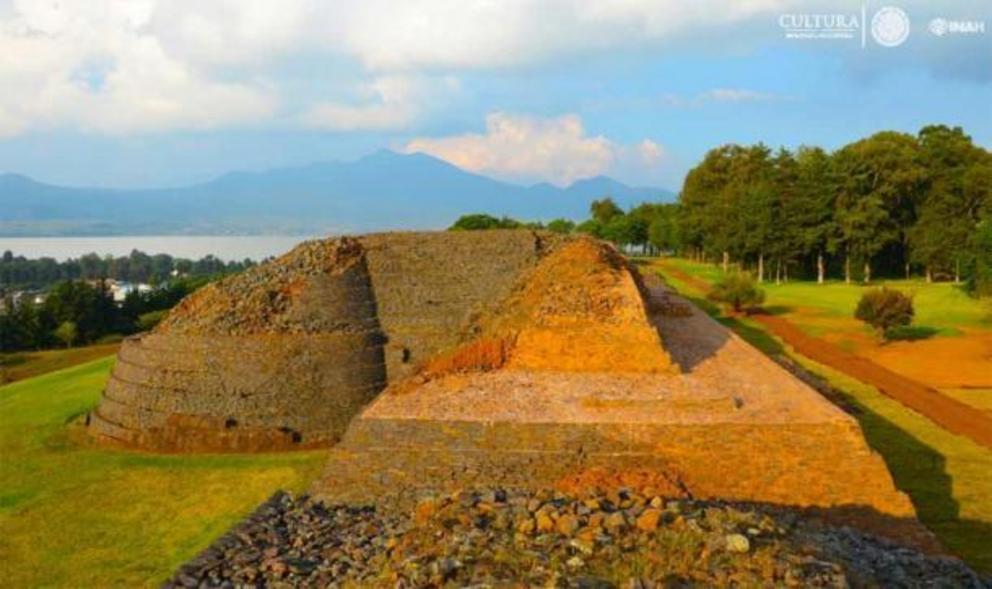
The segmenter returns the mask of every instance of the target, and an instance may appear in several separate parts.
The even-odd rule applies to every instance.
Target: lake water
[[[310,238],[306,236],[114,236],[110,237],[0,237],[0,253],[9,250],[16,255],[22,255],[28,258],[52,257],[60,261],[70,258],[77,258],[88,253],[95,253],[99,255],[125,256],[135,249],[151,255],[162,253],[181,258],[198,259],[210,254],[225,261],[249,259],[258,260],[284,253],[300,242]]]

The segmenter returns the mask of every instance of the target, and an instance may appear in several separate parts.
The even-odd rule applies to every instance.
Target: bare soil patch
[[[913,342],[895,342],[865,350],[864,354],[877,364],[934,388],[992,388],[992,333],[976,331],[953,337],[945,337]]]
[[[807,335],[784,318],[762,315],[755,318],[802,354],[816,361],[830,366],[873,386],[910,408],[922,414],[949,431],[968,437],[980,444],[992,449],[992,419],[988,415],[954,399],[949,398],[921,383],[900,375],[870,360],[859,357],[821,340]]]

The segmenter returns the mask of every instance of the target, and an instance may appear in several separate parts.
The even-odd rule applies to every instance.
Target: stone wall
[[[387,373],[391,382],[413,373],[434,355],[470,338],[477,318],[498,308],[520,280],[560,239],[550,234],[509,230],[505,231],[426,233],[393,233],[362,236],[361,242],[365,250],[373,287],[378,303],[378,318],[388,337],[386,348]]]
[[[327,445],[339,437],[351,418],[387,384],[382,344],[386,341],[376,315],[376,303],[365,261],[351,240],[305,245],[272,264],[206,288],[188,298],[153,332],[125,340],[99,406],[90,416],[90,430],[97,435],[134,446],[167,451],[255,451]]]

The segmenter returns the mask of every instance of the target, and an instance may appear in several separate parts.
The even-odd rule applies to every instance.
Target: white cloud
[[[466,170],[517,180],[545,180],[562,185],[617,169],[645,168],[659,165],[665,156],[662,147],[648,138],[634,145],[621,145],[603,136],[587,136],[580,117],[572,114],[546,119],[496,112],[486,116],[486,132],[482,134],[468,134],[438,138],[418,138],[408,142],[401,150],[408,152],[424,152],[438,157]]]
[[[70,127],[110,134],[239,125],[306,124],[329,130],[398,129],[414,124],[433,108],[443,108],[444,84],[429,81],[484,69],[521,67],[615,50],[666,51],[675,44],[740,48],[736,41],[765,44],[781,40],[774,19],[784,12],[825,8],[823,0],[810,3],[797,0],[651,0],[405,0],[207,0],[0,0],[0,135],[12,135],[39,128]],[[949,56],[947,47],[898,52],[899,59],[939,72],[947,70],[988,80],[987,55],[976,36],[975,47]],[[679,104],[768,100],[772,96],[734,88],[718,88],[694,97],[669,99]],[[903,7],[913,14],[927,15],[955,3],[907,0]],[[280,76],[297,67],[289,76],[313,81],[301,95]],[[405,92],[388,88],[397,79],[416,80],[417,89]],[[344,90],[357,84],[369,87],[371,94],[363,100]],[[861,68],[889,68],[889,61],[861,59]],[[971,16],[990,14],[986,6]]]
[[[17,16],[0,24],[0,117],[0,135],[11,135],[38,127],[74,126],[81,129],[113,134],[179,128],[209,128],[220,125],[256,121],[273,113],[275,101],[271,90],[263,83],[231,82],[212,78],[189,64],[173,58],[156,37],[142,33],[150,13],[150,2],[107,2],[67,2],[63,4],[22,1],[15,5]]]
[[[68,127],[104,133],[131,133],[186,128],[301,123],[332,130],[397,129],[413,124],[434,108],[441,108],[449,89],[445,80],[469,70],[531,65],[557,58],[613,49],[655,45],[680,35],[697,35],[780,10],[796,0],[705,0],[688,4],[677,0],[629,0],[609,3],[598,0],[415,0],[341,0],[332,4],[315,0],[60,0],[56,2],[29,0],[0,1],[0,135],[10,135],[41,128]],[[336,64],[323,70],[315,66],[312,77],[332,84],[313,84],[312,95],[290,94],[278,74],[287,61]],[[364,84],[370,91],[365,99],[335,89]]]
[[[715,88],[689,96],[672,93],[664,94],[658,98],[658,102],[663,105],[677,108],[700,107],[708,104],[721,103],[767,102],[772,101],[789,100],[789,97],[773,93],[741,88]]]
[[[620,2],[605,2],[600,0],[413,0],[398,3],[391,0],[361,0],[342,10],[339,25],[332,29],[350,52],[373,69],[502,67],[535,63],[565,55],[653,44],[677,35],[699,35],[707,30],[723,27],[763,14],[776,14],[796,0],[698,0],[694,2],[675,0],[627,0]]]
[[[362,85],[359,93],[362,101],[357,104],[331,101],[319,101],[303,114],[300,120],[306,126],[335,131],[398,130],[406,128],[423,116],[434,105],[442,102],[459,89],[458,81],[450,77],[439,80],[407,76],[384,76]]]
[[[715,88],[699,95],[698,99],[702,101],[727,102],[758,102],[778,99],[779,97],[774,94],[739,88]]]

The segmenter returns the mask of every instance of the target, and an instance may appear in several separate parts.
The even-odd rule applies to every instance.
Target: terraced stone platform
[[[685,318],[655,314],[651,319],[665,338],[666,349],[684,370],[681,374],[582,373],[507,369],[489,372],[447,375],[409,387],[389,387],[351,425],[312,492],[329,500],[362,501],[375,496],[416,495],[419,489],[452,490],[488,483],[537,489],[583,478],[583,473],[655,473],[660,483],[698,498],[716,498],[820,508],[874,520],[875,529],[901,521],[899,536],[926,536],[915,521],[913,508],[907,497],[896,489],[883,461],[867,445],[856,422],[803,383],[694,307]],[[652,280],[648,286],[653,297],[677,300],[661,283]]]
[[[897,490],[882,460],[867,445],[856,421],[782,368],[650,277],[644,278],[611,245],[586,237],[564,237],[532,231],[379,234],[305,242],[283,257],[211,285],[184,299],[153,332],[126,340],[100,404],[89,416],[89,431],[98,438],[154,451],[265,451],[332,445],[326,470],[313,487],[314,494],[330,500],[365,503],[380,498],[413,499],[421,490],[444,491],[479,485],[570,488],[640,481],[661,494],[800,506],[844,515],[877,531],[915,540],[924,537],[908,498]]]
[[[387,233],[306,242],[278,259],[206,287],[183,300],[153,332],[126,339],[99,407],[89,415],[89,431],[100,439],[158,451],[256,451],[328,446],[340,439],[351,419],[388,384],[409,377],[448,352],[460,350],[456,363],[507,362],[522,366],[541,366],[571,358],[577,370],[590,363],[637,362],[637,370],[671,370],[672,365],[646,320],[635,276],[612,247],[588,238],[567,239],[546,232],[520,231]],[[576,341],[587,345],[588,351],[571,357],[567,352]],[[482,341],[466,355],[462,344]]]

